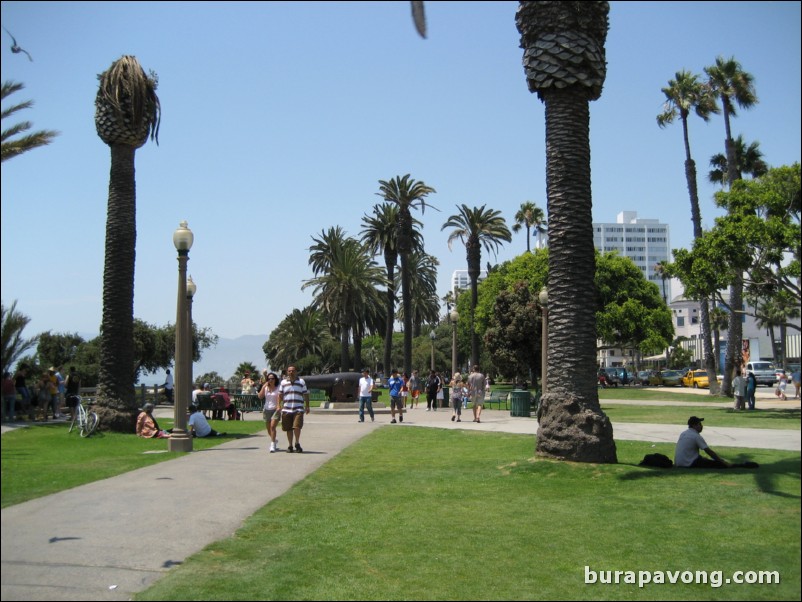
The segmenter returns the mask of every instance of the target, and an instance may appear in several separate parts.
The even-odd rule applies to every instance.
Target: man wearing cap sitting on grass
[[[701,435],[703,418],[693,416],[688,419],[688,429],[682,432],[676,445],[674,462],[676,467],[697,468],[713,468],[717,469],[728,468],[758,468],[757,464],[753,462],[747,462],[735,464],[727,462],[718,456],[707,444]],[[698,451],[702,450],[713,459],[712,460],[702,457]]]

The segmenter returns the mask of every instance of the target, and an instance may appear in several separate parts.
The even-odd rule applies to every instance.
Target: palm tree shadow
[[[761,493],[793,499],[802,499],[802,496],[777,490],[777,479],[782,476],[789,476],[799,480],[801,464],[799,456],[795,458],[786,458],[770,463],[761,463],[759,468],[753,469],[741,468],[723,469],[696,469],[674,468],[666,469],[630,464],[629,465],[643,470],[631,471],[617,477],[623,481],[635,481],[648,478],[681,478],[692,474],[717,473],[723,472],[736,475],[743,474],[749,474],[753,476],[756,484]],[[739,454],[731,460],[736,464],[751,460],[743,454]]]

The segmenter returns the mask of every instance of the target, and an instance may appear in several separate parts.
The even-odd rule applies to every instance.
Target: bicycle
[[[97,413],[93,411],[87,411],[83,404],[83,401],[80,395],[72,395],[77,405],[74,409],[74,416],[71,422],[68,433],[71,433],[76,426],[78,427],[81,437],[89,437],[96,430],[99,420]]]

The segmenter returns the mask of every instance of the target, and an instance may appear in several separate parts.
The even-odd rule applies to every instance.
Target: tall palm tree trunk
[[[103,308],[100,341],[100,359],[98,385],[98,398],[103,401],[96,408],[103,426],[117,432],[128,432],[133,426],[136,410],[135,394],[133,386],[134,355],[133,350],[133,320],[136,220],[135,148],[127,145],[111,145],[111,165],[105,243],[105,261],[103,283]]]
[[[402,373],[412,374],[412,338],[413,316],[411,293],[411,281],[408,264],[408,252],[401,252],[400,256],[402,283],[402,300],[404,319],[403,368]]]
[[[546,113],[548,226],[550,244],[549,263],[549,324],[547,369],[548,391],[543,397],[538,418],[537,452],[542,455],[579,461],[616,463],[617,459],[612,426],[608,418],[601,410],[598,398],[596,372],[596,291],[594,281],[587,275],[595,273],[595,252],[593,243],[589,132],[589,110],[587,93],[570,88],[556,91],[541,91]]]
[[[392,263],[385,255],[388,279],[387,292],[387,312],[385,328],[383,360],[383,371],[386,377],[390,376],[393,336],[395,319],[395,271],[396,257],[392,256]]]

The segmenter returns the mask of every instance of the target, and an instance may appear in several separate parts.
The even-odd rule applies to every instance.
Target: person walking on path
[[[399,422],[403,422],[403,399],[401,395],[401,391],[404,382],[397,369],[392,369],[391,376],[388,380],[388,385],[391,404],[391,425],[396,423],[395,415],[398,408]]]
[[[776,392],[777,397],[784,401],[787,400],[786,391],[788,378],[784,371],[779,377]]]
[[[279,381],[278,377],[275,373],[271,372],[267,374],[265,383],[260,390],[258,394],[259,399],[264,400],[263,411],[263,416],[270,441],[269,453],[273,453],[279,451],[277,444],[277,425],[281,418],[281,414],[279,411]]]
[[[288,366],[287,371],[287,376],[281,383],[279,389],[279,408],[281,412],[282,430],[287,433],[289,453],[298,452],[303,452],[300,442],[300,437],[305,415],[310,413],[309,394],[305,381],[297,375],[296,366]]]
[[[436,400],[438,391],[442,388],[442,384],[435,370],[431,370],[430,374],[426,382],[427,411],[431,411],[433,408],[436,409]]]
[[[464,401],[467,396],[467,390],[464,385],[462,377],[458,371],[453,377],[451,384],[451,396],[452,414],[451,421],[461,422],[461,412]]]
[[[372,405],[372,393],[374,386],[374,382],[369,373],[368,369],[364,369],[362,372],[362,376],[359,381],[359,399],[360,403],[359,408],[359,421],[360,423],[364,422],[364,413],[366,406],[372,423],[374,420],[374,411]]]
[[[410,409],[415,408],[418,406],[421,389],[421,381],[417,370],[413,370],[412,375],[409,379],[408,384],[410,395]]]
[[[795,388],[795,393],[794,398],[796,399],[800,398],[800,390],[802,387],[802,371],[798,368],[792,373],[791,377]]]
[[[479,366],[474,364],[472,371],[468,377],[468,389],[473,408],[474,418],[474,422],[479,423],[484,404],[485,376],[479,370]]]

